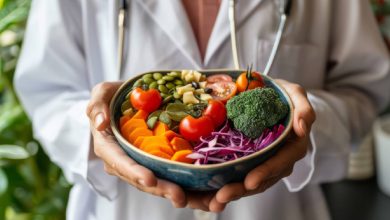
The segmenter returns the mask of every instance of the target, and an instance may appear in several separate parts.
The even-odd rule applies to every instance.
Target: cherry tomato
[[[217,82],[223,82],[221,81],[227,82],[231,82],[233,81],[232,77],[226,74],[216,74],[214,75],[208,76],[207,79],[207,83],[211,84]]]
[[[241,74],[240,75],[236,81],[237,88],[239,92],[243,92],[244,91],[253,89],[259,87],[264,87],[265,83],[264,83],[263,79],[260,74],[256,72],[252,72],[251,75],[252,79],[249,84],[249,87],[248,84],[247,73],[245,72]]]
[[[150,113],[156,110],[160,107],[162,100],[162,99],[158,90],[154,89],[150,89],[146,91],[145,91],[140,88],[135,88],[131,93],[130,99],[132,106],[138,110],[143,110],[149,113]]]
[[[200,137],[204,136],[204,137],[209,135],[213,132],[215,128],[213,120],[210,117],[206,116],[202,116],[198,118],[195,118],[191,116],[186,116],[180,123],[179,127],[180,133],[185,139],[192,141],[199,141]]]
[[[217,83],[207,84],[207,87],[212,89],[212,91],[211,95],[213,98],[213,99],[226,103],[228,99],[229,99],[235,95],[237,91],[237,87],[235,83],[233,82],[215,82]]]
[[[203,115],[205,116],[209,116],[213,121],[215,126],[218,127],[222,125],[226,121],[227,117],[227,112],[225,106],[222,102],[215,100],[209,100],[207,108],[203,111]]]

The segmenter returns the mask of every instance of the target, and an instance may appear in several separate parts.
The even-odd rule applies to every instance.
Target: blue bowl
[[[131,89],[133,83],[143,75],[148,73],[159,72],[164,74],[175,70],[157,71],[143,73],[134,78],[128,80],[120,87],[114,96],[110,104],[111,124],[112,131],[117,139],[120,146],[126,151],[129,156],[140,164],[153,171],[157,177],[173,182],[188,190],[203,191],[216,190],[228,183],[235,182],[239,182],[243,181],[248,172],[262,163],[272,156],[283,144],[292,127],[293,109],[292,103],[286,91],[271,78],[267,76],[263,76],[265,82],[268,87],[272,87],[280,96],[283,102],[289,106],[289,112],[282,123],[286,128],[279,138],[271,144],[263,149],[250,155],[231,161],[218,164],[202,165],[196,165],[177,162],[158,157],[147,153],[130,144],[125,138],[121,136],[118,124],[121,114],[121,106],[127,94]],[[246,70],[207,70],[198,72],[208,75],[223,73],[228,74],[235,78]]]

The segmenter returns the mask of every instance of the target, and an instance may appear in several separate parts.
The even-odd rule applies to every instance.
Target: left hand
[[[290,137],[282,148],[271,158],[248,173],[243,182],[227,184],[216,192],[199,194],[187,195],[187,199],[189,207],[208,211],[219,212],[223,211],[226,205],[230,202],[248,196],[263,192],[283,178],[288,176],[292,173],[295,163],[306,155],[309,141],[309,135],[312,123],[315,121],[315,113],[307,98],[306,92],[301,86],[282,80],[275,80],[282,86],[283,86],[289,95],[294,105],[293,132],[291,132]]]

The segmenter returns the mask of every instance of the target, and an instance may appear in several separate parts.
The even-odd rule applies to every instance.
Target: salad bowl
[[[282,119],[281,123],[285,128],[282,134],[273,142],[264,148],[254,153],[237,159],[216,164],[206,164],[204,165],[190,164],[169,160],[149,154],[141,150],[130,143],[122,136],[120,131],[119,120],[121,116],[121,105],[132,88],[132,85],[145,74],[157,72],[155,71],[142,73],[128,80],[120,87],[111,100],[110,106],[111,128],[121,148],[133,159],[138,163],[149,169],[158,177],[175,183],[188,190],[201,191],[207,191],[219,189],[226,184],[233,182],[238,182],[243,181],[248,172],[274,155],[283,144],[292,128],[293,108],[290,98],[285,90],[276,82],[271,78],[267,76],[262,76],[266,86],[274,89],[282,100],[288,107],[288,111],[287,116]],[[199,72],[208,76],[222,73],[230,75],[234,79],[246,70],[204,70]],[[156,71],[163,74],[176,70],[160,70]]]

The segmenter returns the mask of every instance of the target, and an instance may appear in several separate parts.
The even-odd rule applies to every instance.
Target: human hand
[[[293,130],[285,144],[274,156],[248,173],[244,181],[239,183],[235,183],[227,184],[214,194],[207,194],[208,204],[207,210],[218,212],[222,211],[229,202],[248,196],[263,192],[283,178],[291,174],[295,163],[304,157],[307,151],[309,140],[308,136],[310,132],[311,126],[315,119],[315,113],[307,98],[306,92],[301,86],[282,80],[276,80],[287,92],[291,98],[294,106]]]
[[[119,146],[109,126],[110,122],[109,103],[112,97],[122,83],[123,82],[105,82],[99,84],[93,88],[90,101],[87,110],[87,114],[90,120],[93,139],[93,146],[95,155],[104,161],[104,168],[107,173],[118,177],[131,185],[144,192],[169,199],[175,207],[186,207],[186,196],[184,191],[177,185],[165,180],[159,179],[148,169],[140,165],[130,158]]]

